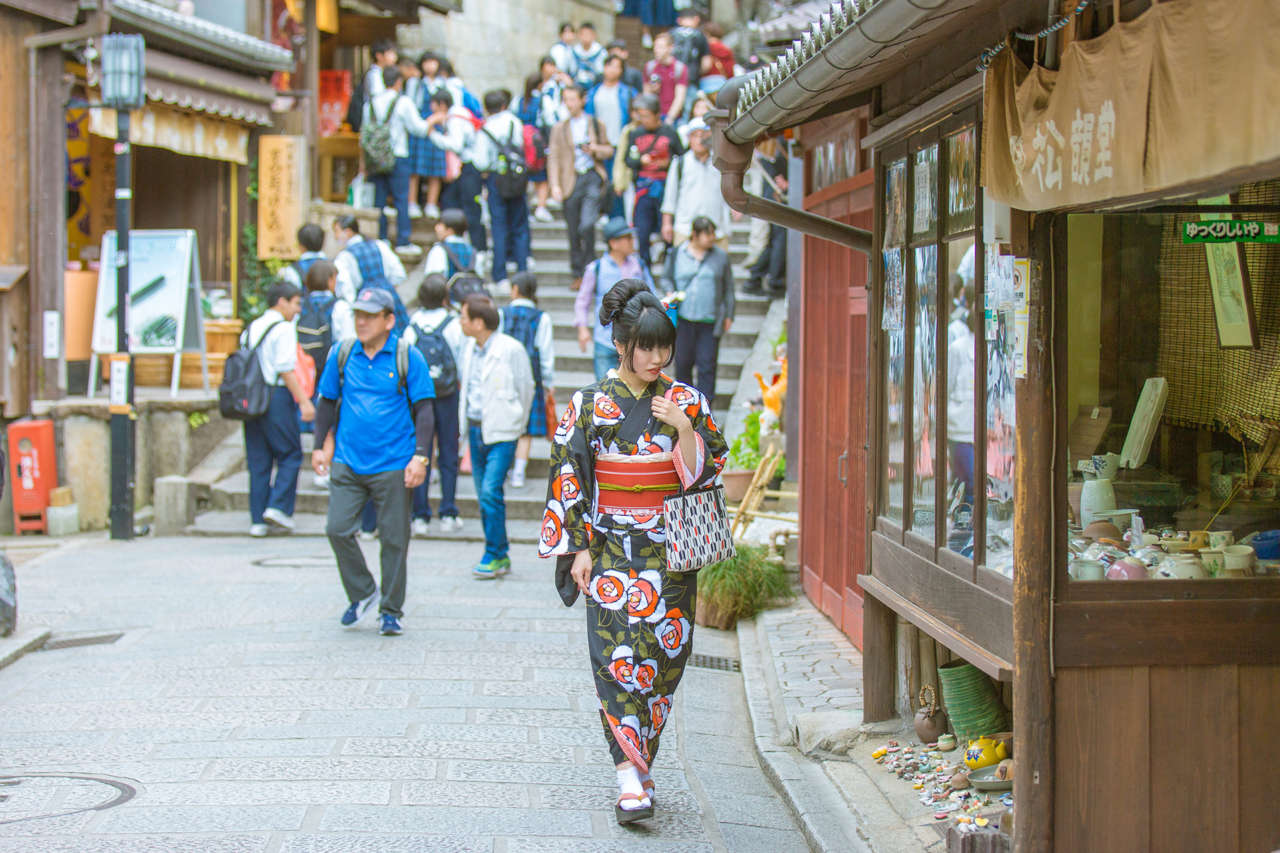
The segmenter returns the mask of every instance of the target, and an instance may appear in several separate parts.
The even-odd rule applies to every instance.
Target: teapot
[[[947,730],[947,718],[938,703],[932,685],[926,684],[921,687],[919,698],[920,706],[914,717],[914,726],[917,736],[922,742],[927,744],[936,742],[940,736]]]
[[[989,736],[984,736],[976,740],[970,741],[964,755],[964,763],[972,770],[997,764],[1008,756],[1006,747],[1004,742]]]

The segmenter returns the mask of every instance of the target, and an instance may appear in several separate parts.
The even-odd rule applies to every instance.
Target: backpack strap
[[[347,339],[341,342],[338,354],[337,364],[338,370],[338,380],[339,388],[338,403],[340,408],[345,376],[345,366],[351,354],[357,339]]]
[[[412,418],[412,407],[407,386],[410,358],[408,341],[403,337],[397,337],[395,361],[398,378],[397,386],[399,393],[403,393],[410,407]],[[338,405],[340,411],[345,375],[345,366],[358,339],[346,339],[340,345],[337,362],[339,390]]]
[[[445,319],[434,328],[431,331],[432,334],[441,333],[446,326],[454,319],[454,315],[450,313],[446,313]]]
[[[471,263],[465,265],[461,263],[459,258],[455,252],[449,245],[448,240],[442,240],[440,244],[449,260],[456,269],[456,272],[467,272],[474,273],[474,262],[475,258],[473,254]]]

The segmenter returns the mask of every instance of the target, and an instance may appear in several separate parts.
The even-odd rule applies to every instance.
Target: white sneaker
[[[504,294],[509,292],[510,288],[510,282],[508,278],[504,278],[494,284],[494,289],[499,293]]]
[[[441,517],[439,524],[442,532],[449,533],[457,533],[462,531],[463,527],[463,523],[460,517],[456,516],[449,517]]]
[[[427,218],[438,219],[440,215],[440,208],[434,204],[428,204],[424,210],[425,215]]]
[[[549,208],[551,210],[560,210],[563,206],[562,202],[558,201],[553,198],[549,198],[546,204],[546,208]]]
[[[410,243],[395,247],[395,253],[400,256],[415,258],[420,257],[423,253],[422,248],[415,244]]]
[[[532,272],[536,271],[536,258],[531,255],[526,259],[526,266],[528,271]]]
[[[263,514],[264,520],[270,525],[291,532],[295,529],[295,523],[292,517],[275,508],[267,508]]]
[[[378,534],[377,530],[371,531],[364,531],[362,530],[358,532],[358,539],[365,541],[372,541],[378,539]]]
[[[653,46],[654,40],[651,34],[645,31],[642,36],[642,46],[645,48],[652,48]]]
[[[549,222],[553,221],[553,217],[546,207],[538,206],[533,215],[535,219],[541,222]]]
[[[423,217],[424,213],[423,208],[416,203],[411,203],[408,209],[410,219],[418,219]]]
[[[382,213],[388,217],[397,215],[397,211],[394,207],[388,206],[383,206]]]
[[[487,279],[491,271],[492,259],[492,253],[487,251],[478,251],[475,253],[474,266],[476,273],[481,279]]]
[[[256,538],[263,538],[269,536],[269,527],[265,524],[259,523],[257,524],[251,524],[249,531],[249,536]]]
[[[517,472],[513,470],[510,475],[510,483],[512,488],[517,489],[523,488],[526,483],[526,478],[524,472]]]
[[[428,521],[420,518],[412,519],[411,526],[411,535],[417,537],[426,537],[429,533],[429,528]]]

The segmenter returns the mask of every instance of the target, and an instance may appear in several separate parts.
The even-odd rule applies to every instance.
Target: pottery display
[[[1223,549],[1224,555],[1224,575],[1240,577],[1251,574],[1255,557],[1254,549],[1248,545],[1231,545]]]
[[[1002,779],[997,776],[998,767],[994,765],[971,771],[968,775],[969,783],[976,789],[982,791],[991,791],[1010,790],[1013,786],[1012,778]]]
[[[1250,539],[1250,544],[1254,549],[1258,559],[1274,560],[1280,558],[1280,530],[1269,530],[1256,533]]]
[[[1148,568],[1135,558],[1129,557],[1117,561],[1107,570],[1106,577],[1110,580],[1144,580],[1148,578]]]
[[[1225,556],[1222,549],[1208,548],[1204,548],[1199,550],[1199,556],[1202,564],[1207,573],[1211,576],[1216,576],[1222,574],[1225,568]]]
[[[1155,576],[1164,579],[1200,579],[1208,577],[1204,567],[1197,554],[1184,552],[1169,555],[1156,566]]]
[[[1122,538],[1122,533],[1116,525],[1104,518],[1099,518],[1085,527],[1083,534],[1086,538],[1097,540],[1105,540],[1118,541]]]
[[[1081,560],[1072,561],[1071,568],[1074,579],[1082,581],[1095,581],[1102,580],[1106,573],[1106,568],[1102,562],[1095,560]]]
[[[937,740],[937,747],[939,751],[946,752],[954,750],[958,744],[954,735],[949,733],[946,733],[939,736]]]
[[[1220,550],[1230,545],[1234,544],[1234,537],[1231,531],[1208,531],[1208,548]]]

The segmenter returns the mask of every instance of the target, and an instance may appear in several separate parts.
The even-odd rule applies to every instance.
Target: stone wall
[[[587,19],[597,26],[600,42],[612,40],[615,6],[612,0],[465,0],[462,11],[443,16],[423,9],[419,25],[400,27],[397,38],[403,50],[410,53],[432,50],[448,55],[464,84],[479,97],[489,88],[507,87],[517,97],[523,92],[523,78],[536,70],[539,59],[557,39],[559,24],[564,21],[579,23]]]

